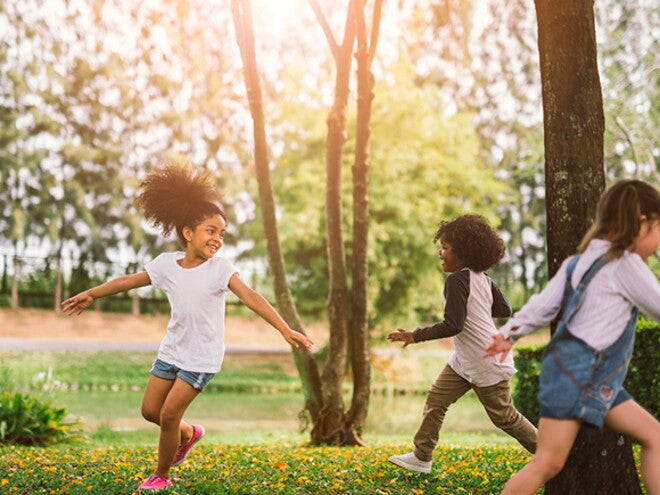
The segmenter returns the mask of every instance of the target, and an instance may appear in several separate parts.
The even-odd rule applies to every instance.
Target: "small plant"
[[[43,446],[63,441],[74,441],[83,439],[79,421],[69,417],[66,408],[53,407],[50,403],[40,401],[34,397],[18,392],[3,391],[0,397],[0,443],[7,444],[18,444],[32,446]]]

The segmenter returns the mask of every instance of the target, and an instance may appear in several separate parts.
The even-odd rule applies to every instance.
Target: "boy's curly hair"
[[[168,236],[174,229],[185,247],[186,243],[181,230],[186,226],[194,229],[198,225],[206,218],[219,213],[226,222],[227,218],[221,206],[217,202],[220,198],[213,175],[209,171],[194,167],[188,164],[172,163],[167,163],[159,167],[149,171],[140,184],[140,191],[136,198],[137,204],[143,209],[145,218],[162,231],[163,236]]]
[[[445,242],[450,244],[456,255],[468,268],[478,272],[484,271],[498,264],[505,254],[505,244],[496,231],[492,228],[484,217],[474,214],[466,214],[458,217],[453,220],[441,222],[434,238],[434,242]]]

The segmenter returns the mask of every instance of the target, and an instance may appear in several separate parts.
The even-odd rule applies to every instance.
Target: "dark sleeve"
[[[493,299],[492,312],[492,316],[496,318],[509,318],[512,314],[512,308],[510,303],[500,290],[496,283],[491,280],[491,287]]]
[[[444,293],[446,302],[445,304],[444,321],[442,321],[430,326],[417,328],[413,333],[414,341],[418,342],[449,337],[456,335],[462,331],[464,326],[467,310],[467,302],[469,294],[469,270],[463,270],[449,275],[446,279]]]

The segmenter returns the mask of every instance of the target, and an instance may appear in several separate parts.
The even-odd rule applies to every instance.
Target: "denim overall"
[[[587,285],[594,275],[607,261],[604,257],[598,258],[587,271],[575,289],[571,285],[571,278],[579,257],[575,256],[569,263],[566,283],[561,306],[562,312],[558,326],[544,352],[541,367],[539,400],[541,417],[560,419],[578,419],[597,427],[602,428],[605,416],[610,408],[632,398],[623,386],[633,349],[638,311],[635,307],[624,331],[616,341],[604,350],[598,351],[570,333],[569,323],[574,314],[578,311]]]

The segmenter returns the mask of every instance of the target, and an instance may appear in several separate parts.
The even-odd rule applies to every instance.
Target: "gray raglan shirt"
[[[454,351],[447,364],[458,374],[474,385],[481,387],[490,386],[510,378],[515,372],[512,355],[510,352],[504,362],[499,363],[499,356],[482,358],[485,347],[491,343],[492,337],[497,331],[492,317],[511,317],[511,305],[499,288],[485,272],[477,272],[465,268],[448,276],[444,288],[445,305],[444,320],[429,326],[417,328],[413,333],[415,342],[453,337]]]

